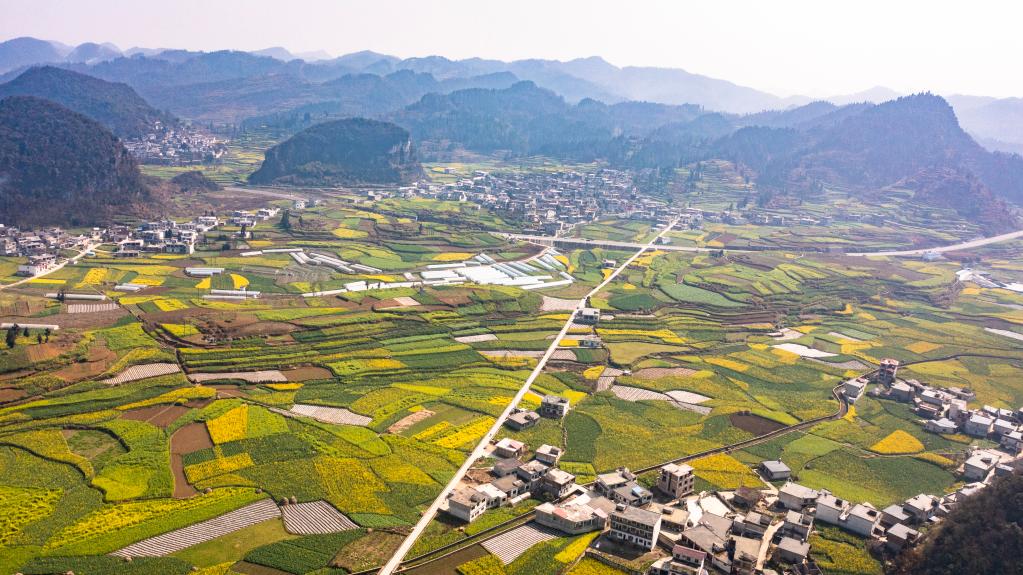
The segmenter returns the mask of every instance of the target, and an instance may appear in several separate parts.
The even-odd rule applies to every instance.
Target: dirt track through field
[[[204,423],[195,422],[185,425],[172,435],[170,441],[172,471],[174,476],[174,488],[173,497],[178,498],[185,498],[198,494],[197,490],[188,482],[183,469],[182,455],[206,448],[210,448],[214,446]]]

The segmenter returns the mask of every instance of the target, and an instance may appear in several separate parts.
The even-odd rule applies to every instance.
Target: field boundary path
[[[574,310],[540,359],[532,372],[487,433],[482,438],[435,500],[423,513],[421,518],[390,559],[379,572],[380,575],[390,575],[394,573],[417,540],[435,516],[448,495],[459,483],[473,464],[484,455],[485,449],[501,429],[505,421],[522,400],[553,354],[574,323]],[[578,301],[576,310],[586,307],[589,298],[601,290],[646,251],[654,247],[657,240],[673,228],[676,222],[672,221],[599,284]]]

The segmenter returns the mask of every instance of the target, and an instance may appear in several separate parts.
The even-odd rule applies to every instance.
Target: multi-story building
[[[622,509],[614,511],[610,516],[610,528],[609,537],[613,539],[647,551],[653,550],[656,544],[660,530],[661,520],[661,514],[635,507],[627,506]]]

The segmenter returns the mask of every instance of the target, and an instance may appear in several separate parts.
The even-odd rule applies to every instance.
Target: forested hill
[[[990,486],[965,499],[937,526],[930,531],[923,544],[901,556],[898,565],[889,572],[895,575],[1019,574],[1021,570],[1020,559],[1023,555],[1023,477],[1018,470],[1015,474],[996,479]]]
[[[11,96],[34,96],[57,102],[65,107],[98,121],[119,137],[128,138],[138,137],[150,132],[157,121],[165,125],[174,124],[174,118],[153,108],[128,85],[120,83],[114,83],[69,70],[48,66],[29,69],[13,80],[0,86],[0,98]]]
[[[35,97],[14,96],[0,100],[0,222],[10,225],[85,225],[103,223],[111,214],[135,211],[151,196],[144,184],[136,162],[116,137],[99,123],[55,103]]]
[[[614,138],[622,137],[639,137],[665,123],[693,120],[703,112],[698,106],[675,106],[638,102],[627,102],[610,105],[588,99],[572,106],[554,92],[539,87],[532,82],[523,81],[504,89],[466,89],[447,94],[429,94],[417,102],[389,116],[390,120],[409,129],[416,140],[459,145],[472,150],[484,152],[506,151],[515,154],[546,154],[584,160],[607,156]]]
[[[401,127],[385,122],[360,118],[324,122],[307,129],[267,151],[261,167],[249,177],[249,181],[256,184],[278,184],[324,186],[409,183],[421,175],[422,169],[409,133]]]

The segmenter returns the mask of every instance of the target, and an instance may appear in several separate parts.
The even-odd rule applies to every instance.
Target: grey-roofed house
[[[809,554],[810,544],[790,537],[783,537],[775,549],[774,557],[778,562],[793,564],[803,564]]]
[[[483,494],[470,487],[461,487],[454,490],[450,493],[447,500],[448,506],[448,512],[452,515],[469,523],[473,522],[487,510],[487,497]]]
[[[554,499],[559,499],[568,494],[575,485],[575,476],[560,469],[552,468],[541,478],[538,490]]]
[[[674,498],[681,498],[693,492],[695,479],[694,470],[691,466],[684,464],[676,464],[672,463],[666,465],[661,468],[657,483],[657,488],[662,492]]]
[[[816,500],[815,515],[815,520],[834,525],[839,525],[841,517],[849,507],[849,502],[838,498],[829,492],[825,491],[820,494]]]
[[[916,543],[920,535],[917,531],[900,523],[893,526],[887,531],[885,544],[888,549],[897,552],[901,551],[905,547],[910,546]]]
[[[964,468],[963,477],[971,481],[983,481],[998,462],[998,458],[988,453],[980,452],[974,454],[965,461]]]
[[[791,477],[791,469],[785,463],[780,460],[770,460],[766,461],[762,461],[759,466],[760,471],[763,476],[770,481],[776,481],[785,480]]]
[[[992,418],[975,412],[967,421],[964,426],[964,432],[969,435],[976,437],[986,437],[990,432],[993,422]]]
[[[650,491],[635,481],[630,481],[612,490],[608,496],[614,502],[631,506],[643,506],[651,502],[653,495]]]
[[[950,419],[942,417],[938,419],[927,420],[924,426],[925,430],[933,433],[942,434],[954,434],[957,430],[957,425]]]
[[[905,501],[902,507],[903,511],[909,516],[909,521],[917,523],[923,523],[933,517],[940,502],[936,497],[926,494],[921,493]]]
[[[496,477],[502,477],[516,473],[516,470],[522,465],[522,461],[516,458],[504,458],[496,461],[491,471]]]
[[[779,531],[782,535],[802,541],[804,541],[808,538],[814,522],[813,516],[807,513],[801,513],[794,511],[787,511],[782,525]]]
[[[541,462],[536,460],[532,460],[520,466],[516,471],[516,475],[528,485],[530,491],[535,491],[538,486],[540,481],[550,468]]]
[[[526,445],[522,442],[510,438],[504,437],[495,444],[494,454],[501,458],[513,458],[522,456],[526,450]]]
[[[530,411],[521,411],[512,414],[506,419],[505,424],[510,428],[514,430],[523,430],[534,426],[540,420],[540,416],[536,412]]]
[[[600,494],[610,498],[611,491],[631,481],[635,480],[636,476],[630,472],[628,468],[623,467],[609,473],[598,474],[595,483],[595,490]]]
[[[903,505],[893,504],[882,510],[881,514],[880,523],[882,527],[889,528],[894,525],[900,523],[905,523],[911,521],[913,517],[905,511]]]
[[[658,538],[661,522],[661,514],[627,505],[624,509],[613,512],[610,517],[610,526],[609,537],[616,540],[647,551],[653,550]]]
[[[535,452],[534,457],[543,463],[552,466],[557,465],[564,452],[560,447],[544,444],[539,447]]]
[[[491,485],[505,493],[508,499],[513,499],[524,493],[528,492],[528,486],[525,482],[514,475],[506,475],[492,482]]]
[[[542,399],[539,410],[539,414],[543,417],[557,419],[563,419],[570,409],[570,404],[567,398],[555,395],[545,395]]]
[[[788,482],[779,490],[778,501],[785,509],[800,511],[814,504],[819,496],[819,492],[815,490],[793,482]]]
[[[880,512],[868,504],[862,503],[852,507],[844,517],[840,526],[852,532],[868,538],[873,534],[875,527],[879,521],[880,517]]]

